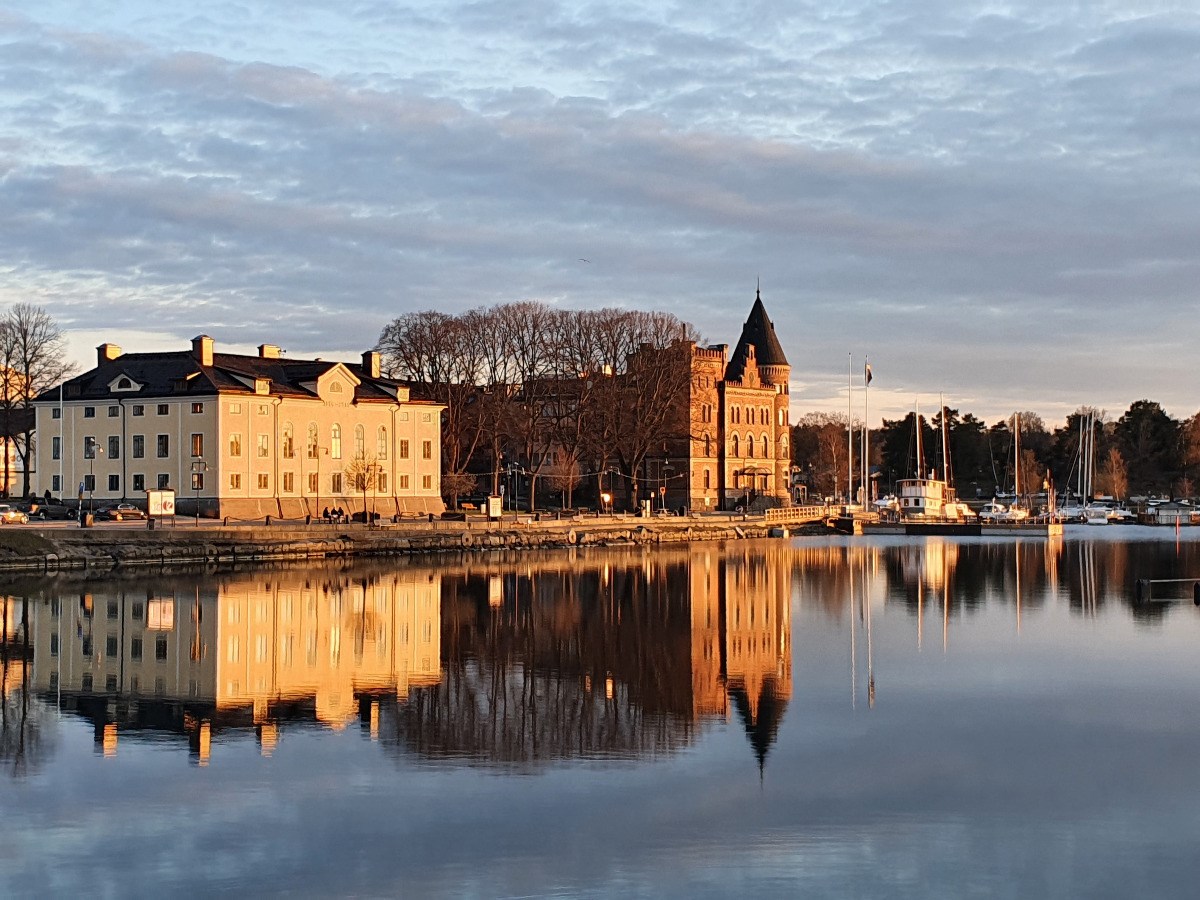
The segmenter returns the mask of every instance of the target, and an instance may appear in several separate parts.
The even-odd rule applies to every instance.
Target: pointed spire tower
[[[757,286],[755,300],[731,359],[726,375],[727,380],[742,382],[752,359],[757,365],[759,378],[764,385],[783,386],[785,391],[790,379],[790,367],[775,331],[774,325],[768,316],[761,298],[761,288]]]

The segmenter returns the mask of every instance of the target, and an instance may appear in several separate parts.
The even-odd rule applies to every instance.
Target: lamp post
[[[191,473],[192,486],[195,496],[195,523],[198,528],[199,525],[200,512],[199,501],[199,494],[203,484],[204,476],[207,466],[206,461],[200,459],[194,460],[191,464]]]
[[[94,502],[94,487],[95,483],[94,468],[94,460],[97,454],[102,452],[95,437],[87,436],[85,446],[85,453],[89,462],[89,476],[88,480],[89,494],[89,504],[88,508],[89,514],[93,512]]]

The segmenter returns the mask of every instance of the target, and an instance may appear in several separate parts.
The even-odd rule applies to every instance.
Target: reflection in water
[[[361,733],[398,757],[527,768],[566,758],[653,758],[689,745],[712,723],[738,721],[760,767],[764,766],[792,697],[792,601],[850,623],[851,702],[857,705],[861,667],[868,708],[876,703],[874,611],[885,605],[912,614],[915,650],[923,650],[927,616],[937,616],[943,652],[950,648],[954,623],[989,606],[1011,607],[1013,631],[1029,627],[1027,613],[1061,600],[1075,613],[1092,618],[1114,603],[1126,604],[1138,622],[1160,622],[1168,604],[1131,605],[1134,579],[1194,576],[1194,544],[1071,541],[771,542],[467,557],[432,568],[415,564],[197,577],[145,577],[63,588],[50,583],[2,598],[3,688],[0,757],[16,773],[32,770],[54,745],[54,708],[90,720],[97,754],[120,757],[121,741],[168,734],[185,738],[193,761],[205,765],[224,740],[253,735],[264,755],[272,754],[291,728],[343,729],[357,720]]]
[[[569,757],[643,757],[670,752],[692,741],[698,726],[727,717],[731,699],[761,765],[770,747],[792,689],[786,550],[705,548],[572,558],[513,567],[474,565],[445,580],[445,672],[441,683],[415,691],[411,701],[395,708],[384,728],[385,740],[404,750],[432,758],[525,765]]]

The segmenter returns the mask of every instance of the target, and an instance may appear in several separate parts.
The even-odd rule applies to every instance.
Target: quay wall
[[[111,527],[68,527],[11,529],[0,532],[0,572],[49,572],[76,570],[101,572],[137,568],[193,568],[199,566],[238,566],[257,562],[420,554],[428,553],[638,544],[747,539],[781,535],[781,529],[763,517],[609,518],[537,521],[418,521],[368,528],[362,523],[334,525],[296,523],[188,526],[147,528]],[[786,534],[828,533],[824,523],[788,526]]]

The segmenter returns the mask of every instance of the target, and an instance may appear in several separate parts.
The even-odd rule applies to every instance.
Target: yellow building
[[[179,513],[248,518],[319,516],[327,506],[353,512],[368,507],[383,516],[443,511],[440,493],[440,404],[411,400],[407,385],[381,376],[379,353],[365,352],[360,363],[286,359],[277,345],[261,345],[257,356],[216,352],[212,337],[195,337],[190,351],[127,354],[111,343],[98,347],[97,366],[36,398],[38,488],[95,504],[144,499],[150,489],[173,489]]]

